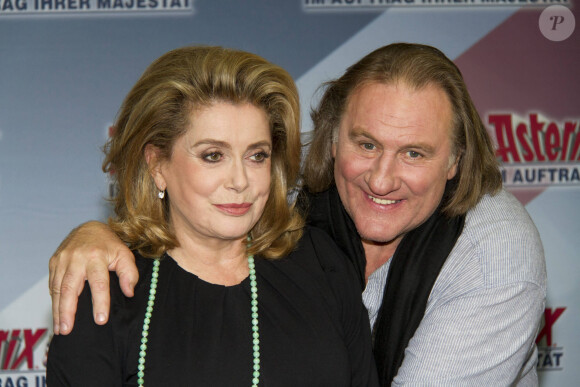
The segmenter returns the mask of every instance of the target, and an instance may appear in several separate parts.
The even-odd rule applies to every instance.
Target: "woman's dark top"
[[[357,278],[344,255],[323,231],[307,227],[297,247],[288,257],[277,260],[256,259],[258,290],[261,368],[260,386],[376,386],[377,379],[371,348],[369,321],[361,299],[361,288]],[[234,286],[225,286],[208,283],[180,267],[166,254],[161,261],[156,299],[149,334],[144,382],[146,386],[250,386],[252,377],[252,344],[249,278]],[[47,370],[48,385],[52,387],[64,385],[81,386],[132,386],[137,384],[137,367],[144,314],[149,292],[153,261],[135,254],[140,276],[133,298],[127,298],[121,293],[116,275],[111,276],[111,317],[106,325],[98,326],[93,321],[90,289],[86,286],[80,297],[75,326],[70,335],[54,337],[50,345]]]

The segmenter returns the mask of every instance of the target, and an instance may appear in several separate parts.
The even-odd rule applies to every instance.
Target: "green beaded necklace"
[[[249,274],[251,293],[251,305],[253,348],[253,372],[252,387],[257,387],[259,382],[260,372],[260,346],[258,322],[258,293],[254,258],[252,254],[248,258]],[[138,387],[144,387],[145,364],[148,336],[149,325],[151,320],[156,293],[160,263],[159,259],[155,259],[153,268],[148,301],[142,330],[142,334],[138,364]]]

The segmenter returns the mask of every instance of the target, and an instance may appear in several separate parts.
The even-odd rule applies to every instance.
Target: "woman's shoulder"
[[[139,274],[139,278],[137,283],[135,287],[135,296],[139,292],[149,292],[149,290],[154,264],[155,259],[142,256],[136,249],[133,253],[135,257],[135,264],[137,268]],[[159,258],[163,261],[164,257]]]
[[[139,276],[138,281],[134,288],[134,296],[129,298],[124,295],[121,289],[119,278],[116,272],[110,272],[110,287],[111,303],[121,305],[119,306],[124,307],[140,302],[142,298],[148,295],[153,267],[154,259],[143,257],[138,251],[134,250],[133,252],[135,259],[135,264],[137,268]]]
[[[349,262],[346,256],[333,239],[323,230],[317,227],[311,226],[306,226],[304,229],[304,233],[298,244],[297,249],[290,255],[294,258],[301,259],[315,259],[323,268],[330,267],[343,267]]]
[[[308,225],[304,227],[304,231],[303,236],[299,242],[299,244],[302,244],[310,248],[322,247],[326,249],[332,249],[339,250],[338,246],[327,232],[320,228],[315,226]]]
[[[344,253],[324,230],[311,226],[306,226],[302,237],[293,251],[286,257],[270,262],[275,266],[284,271],[293,272],[299,271],[304,275],[316,281],[321,281],[335,290],[339,288],[354,288],[362,292],[354,269],[351,263]]]

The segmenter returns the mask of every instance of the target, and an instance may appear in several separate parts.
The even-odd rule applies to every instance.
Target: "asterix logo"
[[[499,160],[503,162],[502,171],[504,185],[513,186],[580,185],[580,120],[565,120],[562,124],[543,117],[538,113],[529,113],[528,117],[522,118],[512,114],[488,114],[488,122],[493,130],[498,146],[496,153]]]
[[[16,329],[0,330],[0,387],[46,387],[46,364],[47,340],[47,328],[41,328],[39,329]]]
[[[28,370],[34,369],[33,353],[35,347],[47,331],[46,328],[36,329],[38,330],[26,329],[0,330],[0,370],[16,370],[21,368],[25,363]]]
[[[552,329],[555,323],[562,315],[567,308],[563,307],[553,309],[549,308],[545,309],[543,326],[537,337],[536,342],[538,346],[538,370],[542,371],[563,370],[564,348],[553,341],[553,331]]]

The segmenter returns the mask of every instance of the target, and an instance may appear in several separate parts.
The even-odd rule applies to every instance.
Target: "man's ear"
[[[451,164],[448,170],[447,180],[450,180],[454,178],[457,173],[458,169],[458,166],[461,158],[462,152],[457,152],[457,153],[453,158],[454,160],[449,164]]]
[[[163,176],[162,171],[161,165],[162,163],[161,150],[157,147],[152,144],[146,144],[144,151],[144,155],[146,163],[147,163],[149,172],[154,180],[157,187],[160,191],[164,191],[167,185]]]

